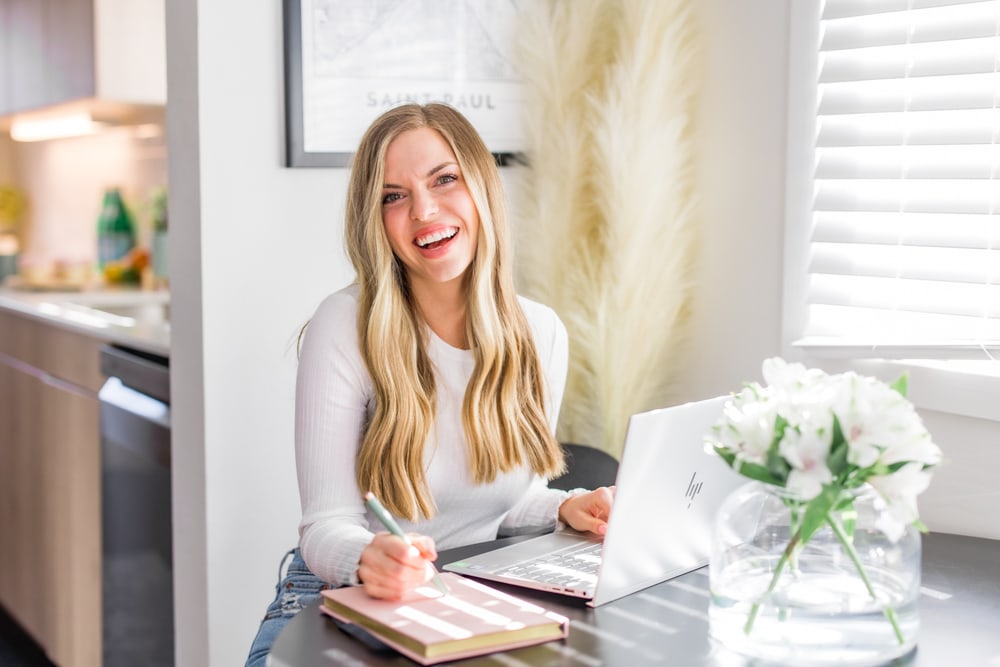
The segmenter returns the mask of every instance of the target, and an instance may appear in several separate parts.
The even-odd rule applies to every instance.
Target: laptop
[[[747,481],[707,449],[703,440],[720,417],[728,395],[635,414],[630,417],[616,481],[615,499],[604,538],[567,529],[535,537],[518,543],[444,565],[444,570],[483,579],[582,598],[591,606],[599,606],[708,564],[714,516],[725,496]]]

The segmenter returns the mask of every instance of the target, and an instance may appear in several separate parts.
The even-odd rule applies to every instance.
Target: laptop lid
[[[616,485],[616,495],[605,537],[601,566],[592,605],[597,606],[706,565],[710,554],[714,516],[725,497],[746,481],[704,447],[704,439],[720,416],[728,395],[637,414],[630,418]]]
[[[704,565],[708,561],[714,513],[729,491],[745,481],[715,456],[706,452],[703,443],[728,396],[635,414],[630,418],[616,482],[616,492],[595,584],[582,590],[578,584],[531,581],[509,573],[533,557],[566,548],[575,540],[594,542],[595,536],[568,531],[545,535],[444,566],[447,570],[491,580],[587,598],[592,606],[600,605]]]

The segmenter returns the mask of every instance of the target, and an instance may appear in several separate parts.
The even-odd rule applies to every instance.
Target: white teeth
[[[457,234],[457,228],[450,228],[450,229],[438,231],[428,235],[417,238],[416,241],[417,245],[421,247],[425,247],[435,242],[445,239],[451,238]]]

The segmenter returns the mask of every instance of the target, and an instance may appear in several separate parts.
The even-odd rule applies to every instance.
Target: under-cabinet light
[[[105,123],[94,121],[88,112],[75,112],[69,114],[54,116],[15,118],[11,124],[10,135],[13,140],[21,142],[28,142],[87,135],[92,134],[104,127]]]

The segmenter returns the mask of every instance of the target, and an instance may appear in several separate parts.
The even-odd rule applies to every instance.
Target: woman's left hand
[[[571,496],[560,505],[559,512],[559,519],[575,530],[592,532],[599,535],[604,535],[607,530],[607,523],[614,497],[615,486],[601,487],[592,491]]]

